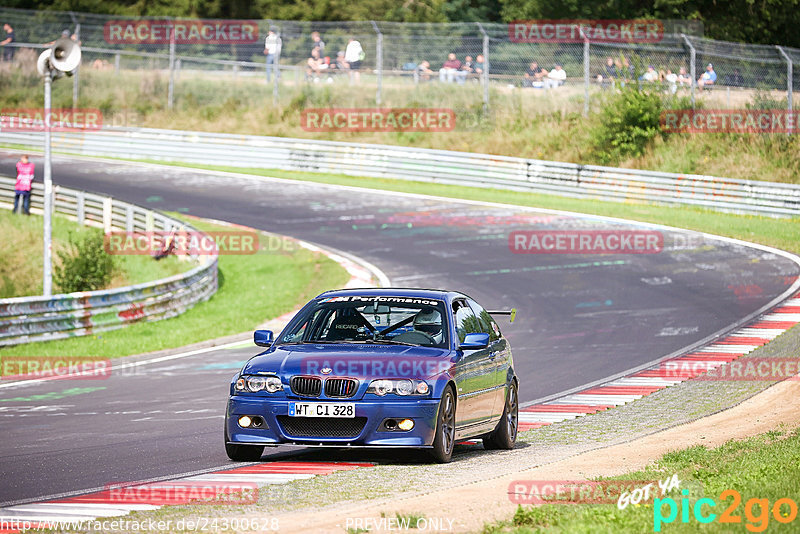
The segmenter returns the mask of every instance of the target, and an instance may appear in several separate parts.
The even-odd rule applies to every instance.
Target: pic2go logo
[[[718,523],[735,524],[742,524],[742,517],[735,512],[743,500],[737,490],[728,489],[722,492],[719,497],[719,501],[732,500],[723,513],[718,516],[709,509],[705,515],[702,507],[715,508],[718,503],[710,498],[699,498],[692,506],[688,497],[689,492],[686,488],[681,492],[684,497],[680,499],[680,505],[673,499],[669,497],[654,500],[653,513],[653,526],[654,532],[660,532],[663,524],[669,524],[675,522],[680,511],[682,523],[690,523],[690,511],[697,523],[706,524],[711,523],[718,519]],[[769,499],[763,498],[751,498],[744,504],[744,514],[747,521],[746,529],[751,532],[763,532],[768,528],[770,513],[775,520],[783,524],[790,523],[796,519],[798,512],[798,504],[790,498],[783,498],[776,500],[771,507]],[[668,514],[664,515],[665,508],[668,508]]]

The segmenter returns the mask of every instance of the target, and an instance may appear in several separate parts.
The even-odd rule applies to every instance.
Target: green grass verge
[[[208,301],[197,305],[180,316],[162,321],[133,324],[122,329],[87,336],[49,342],[33,343],[0,349],[0,355],[43,356],[68,356],[99,355],[107,357],[116,357],[181,346],[205,340],[246,331],[269,319],[290,311],[324,290],[341,286],[350,278],[343,268],[322,254],[309,251],[298,246],[294,250],[262,251],[252,255],[224,255],[219,257],[219,291]],[[231,228],[194,220],[190,224],[202,230],[229,230]]]
[[[648,204],[613,202],[590,199],[578,199],[533,193],[410,181],[328,174],[246,168],[245,169],[184,163],[150,162],[192,168],[242,173],[324,183],[430,195],[471,200],[487,201],[540,208],[556,209],[661,224],[750,241],[800,254],[800,218],[782,219],[762,216],[729,214],[705,209],[682,206],[665,206]]]
[[[683,496],[676,490],[666,496],[675,500],[677,515],[672,522],[660,525],[660,532],[697,532],[701,526],[703,532],[797,532],[800,527],[800,517],[784,524],[775,519],[773,508],[778,499],[789,498],[798,505],[797,481],[800,477],[800,428],[792,431],[776,430],[741,441],[731,441],[714,449],[698,446],[666,454],[651,467],[610,480],[663,480],[677,474],[684,489],[690,480],[692,489],[687,496],[688,506],[682,502]],[[512,519],[488,525],[483,530],[484,534],[545,532],[552,533],[654,532],[655,516],[669,517],[669,504],[651,502],[628,506],[620,510],[616,504],[589,505],[585,504],[545,504],[536,507],[520,506]],[[702,498],[709,498],[717,503],[713,508],[705,501],[698,506],[702,516],[717,515],[711,523],[702,526],[694,516],[696,502]],[[783,522],[792,517],[789,505],[781,503],[776,513]],[[734,497],[720,494],[726,490],[736,490],[742,501],[734,508]],[[733,523],[721,523],[721,516],[730,506]],[[766,499],[768,506],[757,505],[751,499]],[[687,522],[683,523],[682,506],[689,511]]]
[[[22,216],[3,209],[0,213],[0,298],[42,295],[43,250],[42,240],[43,230],[43,217],[36,215]],[[188,262],[181,262],[174,256],[158,262],[153,261],[149,256],[120,256],[115,256],[115,271],[108,288],[121,287],[151,281],[167,277],[189,270],[194,265]],[[53,261],[56,266],[58,259],[58,251],[65,249],[71,237],[75,240],[89,230],[63,217],[54,217],[52,226],[53,246]]]

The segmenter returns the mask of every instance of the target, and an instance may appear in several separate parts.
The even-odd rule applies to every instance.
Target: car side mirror
[[[466,335],[464,341],[460,342],[459,348],[463,350],[479,350],[487,348],[489,343],[489,334],[485,333],[471,333]]]
[[[269,330],[256,330],[253,337],[255,345],[265,347],[269,347],[273,342],[273,332]]]

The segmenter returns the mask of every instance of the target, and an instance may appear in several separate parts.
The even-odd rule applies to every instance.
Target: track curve
[[[158,166],[58,157],[54,158],[54,183],[103,193],[141,205],[229,221],[344,250],[370,262],[386,272],[395,286],[441,287],[465,291],[490,308],[517,306],[517,323],[503,327],[513,345],[522,402],[545,397],[614,375],[678,351],[732,325],[784,294],[800,271],[795,261],[771,252],[678,230],[664,231],[664,249],[660,254],[610,255],[514,254],[508,248],[508,235],[513,230],[640,229],[644,226],[598,218],[341,187]],[[112,377],[101,389],[44,404],[57,406],[54,411],[35,412],[36,394],[48,394],[64,385],[44,384],[0,392],[0,429],[6,437],[0,445],[0,478],[13,481],[0,490],[0,502],[28,499],[117,482],[144,479],[209,468],[227,463],[221,445],[221,419],[228,382],[238,363],[255,353],[251,349],[215,351],[163,365],[153,365],[144,375]],[[16,154],[0,151],[0,173],[11,176]],[[186,410],[186,421],[172,421],[162,413]],[[155,405],[163,415],[143,413]],[[96,460],[86,468],[86,451]],[[35,439],[26,424],[36,424]],[[108,433],[109,423],[120,430]]]

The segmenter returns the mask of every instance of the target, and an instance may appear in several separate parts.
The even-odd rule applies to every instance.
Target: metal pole
[[[476,22],[477,25],[483,37],[482,50],[484,58],[483,75],[482,86],[483,84],[483,109],[484,115],[488,113],[490,108],[489,95],[489,37],[487,33],[480,22]]]
[[[173,24],[170,27],[169,62],[169,77],[168,100],[168,109],[172,109],[174,102],[174,75],[175,53],[175,28]]]
[[[73,109],[77,109],[78,105],[79,95],[79,67],[75,69],[73,77]],[[76,41],[80,41],[80,24],[76,22],[75,28],[75,32]]]
[[[51,270],[52,264],[51,256],[52,252],[52,223],[51,219],[52,205],[52,182],[51,159],[51,132],[50,128],[51,116],[51,93],[52,75],[48,72],[44,77],[44,119],[45,123],[44,172],[43,182],[44,186],[44,211],[43,216],[44,220],[43,253],[43,296],[48,297],[52,296],[52,274]]]
[[[280,58],[282,50],[282,41],[281,34],[280,30],[276,33],[277,37],[277,49],[276,54],[274,59],[273,68],[274,79],[273,84],[273,100],[276,106],[278,104],[279,96],[279,78],[281,74],[280,69]]]
[[[586,117],[589,113],[589,96],[590,74],[590,41],[584,34],[583,60],[584,58],[584,106],[583,115]],[[582,29],[580,33],[584,33]]]
[[[382,90],[382,81],[383,59],[382,49],[383,47],[383,36],[378,27],[376,21],[370,21],[377,35],[376,50],[376,64],[377,78],[376,101],[376,105],[381,106]]]
[[[696,73],[696,51],[694,47],[686,35],[682,33],[681,36],[684,42],[690,51],[690,73],[691,101],[692,109],[695,109],[695,83],[697,78]]]
[[[784,49],[780,46],[776,46],[779,52],[787,62],[787,107],[790,117],[793,110],[793,63],[790,57],[786,53]],[[791,135],[794,122],[793,118],[787,121],[788,125],[789,135]]]

